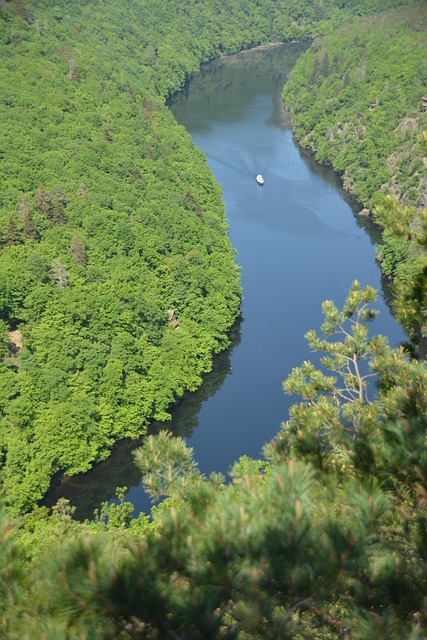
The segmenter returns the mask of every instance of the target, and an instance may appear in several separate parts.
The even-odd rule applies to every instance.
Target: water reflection
[[[171,107],[178,121],[188,129],[196,145],[204,151],[223,192],[232,243],[239,252],[238,261],[242,268],[244,322],[235,328],[232,348],[216,358],[214,369],[198,392],[187,395],[174,410],[172,421],[166,425],[153,425],[153,430],[167,426],[183,436],[195,450],[195,456],[204,474],[216,469],[225,473],[240,455],[259,456],[264,442],[275,435],[295,399],[283,395],[282,382],[293,367],[312,357],[303,335],[310,329],[321,327],[321,303],[332,298],[339,306],[343,303],[350,285],[355,278],[381,291],[381,280],[373,245],[378,237],[375,226],[357,214],[359,208],[342,188],[340,179],[329,169],[316,164],[311,155],[296,145],[291,132],[289,117],[282,105],[280,94],[286,77],[304,46],[297,45],[228,59],[206,67],[194,79],[185,95],[179,95]],[[128,496],[139,509],[148,510],[148,500],[143,501],[138,472],[134,467],[130,450],[139,444],[134,442],[116,447],[111,458],[87,474],[64,481],[60,489],[50,493],[47,500],[51,504],[62,494],[79,507],[79,517],[88,517],[99,503],[112,497],[116,486],[131,486]],[[406,338],[381,297],[376,306],[382,313],[371,329],[388,336],[393,346]],[[256,186],[255,175],[262,172],[266,181],[263,187]]]
[[[240,122],[242,117],[242,105],[247,114],[256,111],[254,100],[263,92],[271,97],[271,84],[272,80],[280,90],[299,56],[308,47],[308,43],[294,43],[271,48],[257,49],[219,59],[203,66],[183,91],[169,101],[179,122],[184,123],[179,113],[185,110],[186,118],[185,125],[191,125],[192,133],[207,133],[218,119],[231,123]],[[277,109],[271,117],[281,120],[280,109]],[[275,97],[278,105],[279,97]]]
[[[50,507],[57,503],[59,498],[67,498],[76,509],[75,517],[80,520],[93,518],[94,510],[100,506],[102,502],[111,500],[115,495],[116,487],[134,487],[139,485],[141,480],[140,473],[133,461],[132,451],[142,444],[143,438],[136,440],[127,439],[115,444],[108,459],[98,464],[88,472],[63,479],[58,486],[51,487],[41,504]],[[172,419],[166,423],[153,422],[148,431],[153,434],[163,429],[169,429],[177,435],[189,438],[198,426],[201,406],[211,397],[215,395],[231,371],[231,358],[233,350],[240,344],[242,319],[240,317],[230,331],[230,347],[214,357],[212,371],[204,376],[204,382],[200,389],[193,393],[186,393],[180,402],[171,411]],[[141,488],[133,499],[138,509],[148,512],[150,504],[149,500]]]

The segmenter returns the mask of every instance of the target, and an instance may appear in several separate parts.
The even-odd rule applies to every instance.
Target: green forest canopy
[[[76,523],[67,504],[59,504],[50,517],[45,507],[32,509],[55,472],[78,473],[105,456],[115,439],[141,434],[152,417],[162,419],[184,390],[197,388],[213,354],[227,346],[229,329],[239,312],[240,288],[219,191],[204,160],[163,104],[206,59],[273,40],[309,39],[334,33],[329,40],[317,41],[295,72],[303,91],[316,60],[323,65],[329,45],[342,52],[333,65],[346,61],[348,40],[358,31],[367,57],[375,37],[357,17],[408,3],[378,0],[223,2],[76,1],[51,3],[0,0],[1,94],[0,309],[1,327],[0,462],[4,497],[9,514],[28,512],[13,523],[3,516],[0,525],[0,634],[7,639],[38,638],[238,638],[342,638],[347,631],[360,640],[423,638],[426,634],[427,574],[426,369],[402,351],[390,350],[382,336],[369,336],[367,328],[375,293],[354,283],[343,310],[326,301],[321,336],[309,331],[310,346],[324,354],[322,371],[305,361],[284,383],[285,392],[300,395],[279,435],[265,448],[265,461],[239,460],[233,470],[233,482],[228,485],[218,476],[203,478],[185,445],[166,434],[148,439],[137,460],[150,493],[170,496],[151,516],[131,519],[131,504],[104,505],[93,522]],[[423,228],[415,233],[412,209],[381,200],[377,216],[392,236],[423,246]],[[409,18],[388,40],[405,60],[408,31],[418,38]],[[361,360],[376,372],[379,393],[371,400]],[[313,145],[327,150],[321,160],[332,162],[325,130]],[[399,249],[384,241],[386,264],[395,264]],[[409,153],[404,179],[418,176],[418,166]],[[329,64],[316,92],[322,100],[329,80]],[[403,77],[410,77],[419,59],[413,52]],[[338,36],[334,30],[350,16],[354,23]],[[293,108],[312,108],[295,94]],[[350,77],[361,60],[355,57],[348,69]],[[368,116],[380,120],[379,102]],[[293,113],[297,134],[302,138],[297,113]],[[350,180],[360,179],[357,163]],[[413,313],[407,299],[402,309]]]
[[[426,182],[427,110],[426,106],[427,70],[425,60],[427,24],[427,6],[425,2],[412,2],[403,9],[392,10],[343,25],[332,34],[316,41],[298,61],[284,90],[284,98],[292,113],[293,128],[299,141],[312,150],[319,161],[330,164],[343,178],[344,186],[355,195],[365,208],[373,210],[373,218],[385,229],[377,257],[384,275],[393,280],[394,308],[398,320],[417,343],[427,336],[427,186]]]
[[[306,334],[311,347],[323,354],[321,371],[308,361],[293,370],[284,384],[285,391],[300,396],[278,436],[265,447],[265,461],[255,461],[243,456],[233,468],[231,485],[215,473],[204,479],[184,442],[165,432],[149,437],[135,457],[151,496],[169,496],[153,513],[152,523],[143,515],[132,521],[130,504],[104,505],[94,522],[73,522],[68,504],[59,502],[50,518],[45,507],[23,517],[19,530],[3,517],[0,532],[0,632],[4,638],[107,639],[119,638],[158,639],[276,640],[280,638],[342,639],[346,634],[358,640],[423,640],[427,631],[427,458],[426,454],[427,372],[423,364],[411,359],[401,350],[391,350],[383,336],[369,336],[368,325],[374,314],[375,291],[354,282],[342,310],[327,300],[323,306],[325,319],[319,336],[314,330]],[[375,400],[366,392],[371,371],[378,376],[379,390]]]
[[[186,389],[194,390],[211,366],[211,355],[228,345],[227,333],[239,312],[240,287],[219,190],[201,153],[194,148],[186,132],[176,124],[163,103],[206,59],[275,39],[311,38],[329,31],[352,10],[352,3],[259,3],[252,2],[162,3],[148,1],[28,3],[18,0],[0,4],[2,162],[0,166],[2,189],[0,205],[0,306],[1,382],[0,462],[4,495],[13,512],[27,511],[42,496],[55,473],[76,474],[106,456],[113,441],[142,434],[151,419],[166,419],[168,408]],[[357,12],[371,12],[379,3],[358,3]]]

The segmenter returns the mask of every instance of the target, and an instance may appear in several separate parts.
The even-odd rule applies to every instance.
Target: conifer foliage
[[[265,461],[242,460],[234,466],[230,485],[215,473],[206,479],[199,471],[190,448],[167,432],[148,438],[135,457],[152,498],[167,497],[166,501],[153,511],[153,521],[137,534],[135,527],[122,528],[126,521],[111,511],[111,522],[120,535],[108,535],[93,524],[74,526],[74,538],[64,544],[64,515],[56,553],[42,554],[28,585],[18,571],[14,584],[25,588],[11,592],[4,569],[1,587],[9,599],[4,627],[7,638],[16,638],[25,631],[32,637],[47,637],[46,628],[57,638],[219,639],[260,640],[295,638],[379,640],[401,639],[422,640],[427,632],[426,606],[427,600],[427,458],[426,453],[427,371],[401,349],[392,350],[381,336],[369,337],[366,325],[375,314],[371,307],[376,292],[355,282],[341,311],[330,301],[324,302],[323,338],[310,331],[307,339],[324,355],[321,365],[334,373],[331,377],[307,362],[293,371],[284,385],[286,391],[301,394],[301,403],[295,404],[279,435],[265,447]],[[379,391],[370,399],[365,382],[374,373]],[[2,562],[14,558],[10,540]]]
[[[367,331],[376,292],[355,282],[342,309],[326,300],[321,333],[308,332],[309,345],[320,354],[320,365],[304,361],[284,382],[284,391],[299,396],[278,436],[266,446],[264,460],[240,459],[233,468],[229,485],[221,475],[202,476],[186,443],[165,432],[149,438],[135,456],[149,494],[166,499],[147,516],[131,519],[132,504],[123,502],[124,488],[118,491],[119,505],[103,505],[93,522],[77,523],[68,504],[59,503],[52,513],[35,506],[55,473],[76,474],[107,455],[113,441],[142,434],[151,419],[166,420],[170,404],[200,385],[214,354],[228,345],[228,331],[239,312],[240,287],[219,190],[204,159],[166,109],[165,102],[206,60],[258,44],[331,35],[324,45],[317,42],[296,69],[285,93],[292,105],[297,135],[341,173],[346,172],[363,203],[377,204],[377,220],[386,228],[381,249],[385,267],[398,284],[399,317],[411,327],[408,315],[421,322],[425,308],[425,218],[418,195],[423,165],[418,153],[426,145],[406,116],[409,94],[413,120],[421,121],[421,57],[422,27],[416,22],[408,38],[409,18],[392,24],[384,44],[377,17],[335,33],[343,18],[407,3],[403,0],[246,1],[188,2],[150,0],[29,2],[22,0],[0,0],[1,106],[2,145],[0,223],[0,464],[6,513],[0,513],[0,637],[9,640],[95,640],[131,638],[141,640],[271,640],[282,639],[421,640],[427,636],[427,373],[424,364]],[[405,192],[417,211],[374,196],[380,186],[391,196]],[[391,169],[402,178],[399,188],[388,182]],[[403,140],[403,154],[394,156],[395,136]],[[12,329],[20,335],[19,346],[9,342]],[[352,128],[348,117],[360,99]],[[178,319],[179,330],[171,324],[170,309]],[[384,135],[386,121],[394,136]],[[340,118],[331,129],[332,114]]]

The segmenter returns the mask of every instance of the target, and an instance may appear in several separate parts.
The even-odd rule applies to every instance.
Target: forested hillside
[[[422,363],[411,361],[403,351],[389,349],[385,337],[369,335],[367,324],[374,315],[375,292],[354,282],[342,310],[328,300],[323,306],[325,320],[319,335],[313,330],[307,335],[311,348],[324,354],[322,371],[308,361],[292,371],[283,388],[300,396],[278,436],[265,447],[265,459],[257,462],[244,457],[233,467],[231,485],[217,474],[204,479],[184,442],[164,432],[148,439],[135,456],[150,495],[169,497],[154,513],[151,524],[146,516],[131,520],[131,504],[105,505],[93,523],[77,523],[65,503],[58,504],[49,519],[44,508],[22,517],[19,529],[4,517],[0,530],[0,634],[9,640],[34,639],[70,639],[210,640],[270,640],[307,638],[321,640],[423,640],[427,632],[426,606],[427,600],[427,461],[425,443],[427,404],[427,372]],[[371,401],[368,381],[373,370],[380,381],[378,396]]]
[[[427,220],[426,216],[427,196],[426,163],[427,139],[427,81],[426,58],[427,6],[425,2],[412,2],[405,7],[351,22],[323,39],[315,41],[312,46],[298,61],[284,90],[284,98],[292,112],[294,130],[299,141],[312,150],[319,161],[329,163],[343,178],[344,186],[353,193],[366,209],[384,229],[383,240],[378,256],[384,274],[394,280],[395,308],[398,319],[417,342],[422,334],[427,335]]]
[[[332,0],[323,4],[237,2],[184,3],[131,0],[124,2],[28,2],[3,0],[0,5],[0,28],[2,100],[0,117],[2,133],[0,222],[1,386],[0,461],[4,494],[13,511],[27,510],[43,495],[54,473],[77,474],[107,455],[113,441],[142,434],[151,418],[165,419],[168,408],[187,389],[195,389],[211,365],[211,355],[228,344],[227,332],[239,312],[240,286],[227,233],[220,193],[201,154],[193,147],[186,132],[175,123],[163,103],[204,60],[269,40],[313,37],[332,30],[352,7],[352,2],[340,9]],[[358,2],[357,11],[370,12],[378,2]]]
[[[342,309],[325,301],[322,331],[307,334],[311,348],[321,353],[321,370],[309,361],[294,369],[284,385],[285,392],[300,396],[278,436],[266,446],[263,461],[238,460],[229,485],[219,475],[204,479],[185,444],[165,433],[148,439],[136,458],[150,494],[169,497],[147,517],[131,518],[132,504],[104,505],[92,522],[75,522],[69,505],[60,502],[52,511],[35,506],[55,473],[78,473],[106,455],[115,439],[142,434],[153,417],[161,420],[185,389],[197,388],[213,354],[227,346],[229,330],[239,312],[240,286],[219,192],[203,156],[169,114],[164,102],[205,60],[263,42],[323,37],[299,64],[285,94],[293,109],[295,131],[324,161],[333,162],[366,207],[377,205],[377,219],[386,226],[382,260],[398,271],[414,267],[401,311],[410,315],[418,281],[417,320],[421,319],[425,280],[420,266],[424,244],[419,150],[423,150],[420,98],[426,93],[421,64],[423,2],[408,7],[403,0],[223,0],[179,2],[172,0],[58,0],[54,5],[46,0],[0,0],[1,109],[0,280],[0,460],[3,502],[0,524],[0,636],[8,640],[140,639],[263,640],[283,638],[421,640],[427,636],[427,547],[426,368],[402,350],[390,350],[384,337],[368,335],[376,292],[355,282]],[[404,5],[404,13],[366,17],[374,11]],[[402,204],[378,198],[379,193],[398,195]],[[369,382],[373,373],[378,383],[375,398]],[[336,32],[349,17],[353,23]]]
[[[1,122],[3,131],[1,291],[2,311],[2,413],[1,442],[4,491],[14,509],[28,509],[45,491],[53,473],[59,470],[71,474],[87,469],[91,463],[105,456],[111,443],[123,437],[140,435],[153,417],[161,420],[185,389],[195,389],[210,366],[211,354],[228,345],[227,331],[239,312],[240,289],[219,191],[201,154],[193,148],[185,131],[177,126],[164,106],[159,85],[169,82],[175,89],[183,80],[186,72],[174,79],[167,51],[156,54],[154,45],[149,42],[139,3],[128,3],[127,12],[110,7],[66,3],[55,10],[15,7],[25,20],[5,8],[2,23],[4,98]],[[186,66],[192,72],[199,62],[198,52]]]

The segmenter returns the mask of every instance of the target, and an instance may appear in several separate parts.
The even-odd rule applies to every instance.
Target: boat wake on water
[[[225,167],[243,177],[252,181],[255,177],[256,182],[259,186],[263,186],[265,182],[265,174],[271,162],[271,158],[263,162],[261,167],[255,168],[252,162],[248,163],[248,159],[244,154],[242,149],[238,149],[232,147],[229,154],[236,162],[231,162],[224,158],[219,157],[212,154],[208,154],[209,161],[223,167]]]
[[[216,157],[209,153],[208,158],[209,160],[216,163],[221,166],[226,167],[231,170],[235,172],[241,176],[245,178],[249,178],[247,172],[243,170],[241,166],[234,165],[221,158]]]

